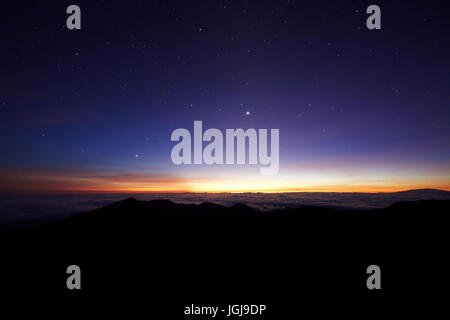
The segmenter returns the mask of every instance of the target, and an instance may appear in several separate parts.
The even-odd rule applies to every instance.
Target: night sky
[[[2,1],[0,8],[0,190],[12,192],[27,191],[178,191],[208,192],[225,191],[389,191],[423,188],[450,189],[450,5],[447,1],[155,1],[72,1]],[[259,165],[205,165],[175,166],[169,157],[175,143],[170,141],[172,130],[184,127],[193,132],[193,120],[203,120],[203,128],[257,128],[280,128],[280,171],[276,176],[260,176]],[[82,30],[69,31],[66,26],[66,7],[72,4],[80,5]],[[381,6],[381,30],[368,30],[366,9],[371,3]]]

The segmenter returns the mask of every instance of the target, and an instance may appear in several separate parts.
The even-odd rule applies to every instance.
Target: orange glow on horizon
[[[421,185],[382,185],[337,185],[323,186],[285,187],[281,186],[277,187],[249,186],[232,187],[227,184],[223,185],[217,184],[213,185],[209,183],[189,188],[180,188],[168,186],[153,187],[143,186],[133,186],[131,182],[130,185],[121,187],[117,186],[107,186],[72,188],[69,186],[56,189],[51,188],[35,189],[23,188],[11,189],[10,192],[27,192],[50,193],[277,193],[300,192],[328,192],[351,193],[384,193],[397,192],[418,189],[437,189],[446,191],[450,191],[450,185],[435,185],[431,184]]]
[[[6,172],[0,172],[2,183],[0,191],[11,193],[18,192],[71,193],[243,193],[248,192],[269,193],[292,192],[362,192],[366,193],[395,192],[416,189],[437,189],[450,191],[450,178],[447,170],[413,175],[384,172],[349,173],[290,170],[276,176],[264,176],[242,172],[183,172],[176,174],[128,172],[102,171],[84,172],[69,171],[59,172],[52,171]]]

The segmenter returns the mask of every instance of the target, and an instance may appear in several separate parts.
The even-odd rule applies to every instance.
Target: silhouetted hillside
[[[207,202],[198,205],[192,204],[180,204],[167,200],[138,201],[132,197],[95,210],[74,215],[58,223],[50,225],[43,229],[52,231],[60,228],[66,231],[73,230],[98,233],[114,231],[119,228],[123,232],[135,230],[142,232],[147,228],[155,228],[159,231],[170,232],[171,228],[178,232],[191,230],[202,231],[243,231],[258,232],[271,230],[288,229],[292,232],[302,229],[307,233],[320,231],[327,228],[338,229],[351,233],[366,230],[362,233],[374,232],[374,237],[378,233],[387,231],[400,233],[409,232],[407,228],[422,228],[426,226],[437,230],[443,227],[441,223],[445,221],[447,212],[450,212],[450,201],[426,200],[407,202],[398,202],[384,209],[362,210],[338,210],[329,208],[306,206],[293,209],[277,210],[266,212],[258,211],[242,204],[237,204],[229,207]]]
[[[54,293],[73,294],[65,289],[65,268],[71,264],[79,264],[86,274],[83,294],[120,297],[134,300],[150,296],[164,316],[170,311],[179,316],[178,310],[172,308],[177,300],[181,306],[198,301],[235,301],[267,303],[278,309],[277,314],[293,314],[297,311],[298,293],[302,293],[304,301],[321,301],[326,295],[333,300],[338,296],[345,301],[372,304],[365,284],[367,265],[378,264],[383,270],[383,294],[390,294],[394,297],[407,294],[410,299],[418,298],[417,291],[430,292],[443,281],[443,275],[448,266],[447,257],[449,238],[447,219],[450,209],[450,201],[429,200],[410,202],[400,202],[383,209],[365,210],[341,210],[310,206],[266,212],[258,211],[241,204],[228,207],[208,202],[197,205],[178,204],[168,200],[140,201],[130,198],[95,210],[74,215],[64,220],[31,230],[4,234],[1,240],[6,245],[3,255],[2,275],[7,275],[2,285],[17,288],[27,287]]]
[[[149,193],[119,194],[115,193],[43,194],[0,194],[0,231],[16,228],[28,228],[63,219],[79,212],[85,212],[94,210],[130,197],[145,201],[165,199],[181,204],[200,204],[204,202],[211,202],[229,207],[235,204],[240,203],[259,211],[270,211],[278,209],[284,209],[297,208],[303,206],[312,206],[332,208],[341,210],[360,209],[364,210],[385,208],[397,202],[406,201],[429,200],[450,200],[450,192],[436,189],[424,189],[399,192],[383,193],[301,192],[275,193]]]

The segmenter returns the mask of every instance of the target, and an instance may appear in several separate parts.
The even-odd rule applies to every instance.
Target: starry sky
[[[47,192],[131,192],[190,191],[194,192],[356,191],[372,192],[427,188],[450,189],[450,7],[447,1],[233,1],[50,1],[17,2],[6,0],[0,6],[0,191],[11,192],[38,191]],[[280,128],[280,170],[276,176],[260,176],[259,165],[207,165],[175,166],[169,156],[175,143],[170,141],[172,130],[184,127],[193,132],[193,120],[202,120],[204,128]],[[81,6],[82,30],[71,31],[66,28],[66,7],[72,4]],[[381,30],[368,30],[366,9],[371,3],[381,6]]]

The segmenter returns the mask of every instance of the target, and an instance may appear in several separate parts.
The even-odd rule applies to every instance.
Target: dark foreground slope
[[[183,318],[184,306],[192,304],[269,304],[271,314],[277,318],[294,314],[300,315],[305,310],[313,311],[317,314],[328,313],[331,307],[337,313],[349,314],[357,306],[372,309],[399,306],[399,297],[407,298],[409,304],[431,295],[437,304],[444,297],[440,292],[445,286],[449,265],[447,261],[449,236],[446,218],[450,211],[450,201],[422,201],[397,203],[387,208],[368,211],[351,210],[344,211],[315,207],[259,212],[242,205],[227,207],[210,203],[195,205],[177,204],[167,200],[141,201],[127,199],[100,209],[78,214],[62,221],[33,230],[3,234],[1,239],[5,248],[2,261],[3,287],[20,295],[29,294],[35,299],[50,295],[80,305],[103,299],[124,306],[131,302],[134,310],[144,307],[164,318]],[[83,289],[77,293],[66,289],[66,267],[72,264],[78,264],[82,270]],[[374,263],[382,269],[382,291],[369,291],[366,286],[366,268]]]

